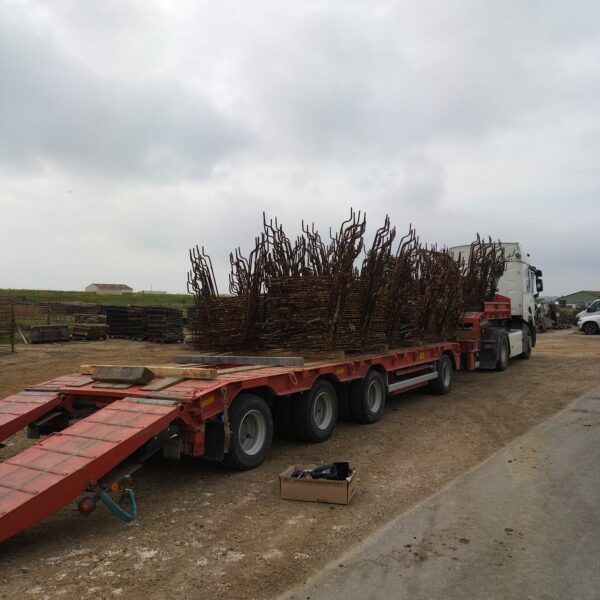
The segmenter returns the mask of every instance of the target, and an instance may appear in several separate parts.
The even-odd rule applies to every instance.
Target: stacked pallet
[[[139,306],[129,306],[127,328],[127,337],[138,341],[147,339],[148,335],[147,318],[147,311],[145,307]]]
[[[12,303],[8,298],[0,297],[0,352],[14,352],[14,345],[15,325],[13,307]]]
[[[106,339],[109,331],[109,327],[106,321],[106,315],[85,313],[75,315],[75,324],[71,326],[71,338],[75,340],[86,341],[93,341],[102,339]]]
[[[183,316],[182,311],[172,308],[157,306],[146,307],[147,317],[148,341],[168,343],[169,342],[178,342],[183,340]]]
[[[128,324],[129,306],[105,306],[106,317],[109,330],[107,334],[111,337],[128,338]]]

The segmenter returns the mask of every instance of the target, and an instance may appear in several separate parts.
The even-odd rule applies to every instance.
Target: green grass
[[[88,302],[109,305],[157,305],[182,309],[193,305],[193,296],[186,294],[142,294],[136,293],[120,295],[99,295],[90,292],[24,289],[0,289],[0,295],[12,299],[14,303],[41,304],[49,301],[54,302],[66,302],[75,301]]]

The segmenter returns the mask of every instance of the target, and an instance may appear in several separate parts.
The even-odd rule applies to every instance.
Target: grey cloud
[[[60,51],[48,36],[33,33],[3,18],[0,22],[0,76],[3,91],[0,97],[0,162],[11,167],[32,169],[48,163],[69,170],[107,175],[128,179],[140,176],[153,179],[171,179],[204,176],[219,159],[243,147],[248,139],[241,126],[220,114],[198,95],[193,96],[175,82],[164,80],[130,85],[98,75]]]

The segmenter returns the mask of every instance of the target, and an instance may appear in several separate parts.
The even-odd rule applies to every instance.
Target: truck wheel
[[[507,369],[509,360],[509,346],[508,339],[506,335],[502,335],[499,341],[498,348],[498,358],[496,366],[496,371],[503,371]]]
[[[428,386],[430,391],[435,394],[444,395],[450,392],[452,384],[453,369],[450,357],[446,354],[443,354],[437,363],[437,378],[429,381]]]
[[[223,462],[226,467],[236,470],[248,470],[259,466],[264,460],[271,447],[273,432],[273,420],[270,408],[264,399],[256,395],[250,394],[242,394],[235,399],[229,410],[229,415],[231,430],[231,436],[229,452],[225,456]]]
[[[297,436],[301,440],[307,442],[322,442],[328,439],[333,433],[337,419],[337,396],[334,388],[328,381],[318,379],[311,389],[294,399],[293,408],[293,421]]]
[[[599,333],[599,329],[598,324],[592,321],[590,321],[583,324],[582,329],[586,335],[592,335],[597,334]]]
[[[360,379],[352,382],[350,389],[350,408],[352,420],[357,423],[370,424],[379,420],[384,412],[387,393],[387,384],[383,375],[377,371],[371,370],[364,379]]]
[[[531,355],[533,343],[533,338],[530,326],[524,325],[523,329],[524,343],[524,350],[517,358],[524,359],[529,359]]]

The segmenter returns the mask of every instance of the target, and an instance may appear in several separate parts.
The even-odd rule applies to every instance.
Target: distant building
[[[138,291],[139,294],[167,294],[167,292],[166,291],[148,290]]]
[[[567,306],[574,306],[587,305],[595,300],[600,299],[600,291],[580,291],[578,292],[559,297],[557,300],[560,305]]]
[[[99,295],[118,295],[129,294],[133,293],[133,289],[127,285],[121,284],[104,284],[95,283],[88,285],[85,289],[85,291],[95,293]]]

